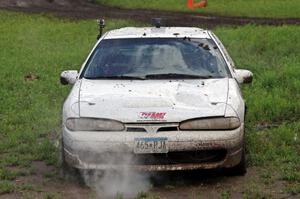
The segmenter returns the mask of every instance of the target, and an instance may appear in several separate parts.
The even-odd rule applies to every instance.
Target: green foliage
[[[189,11],[201,13],[206,14],[215,14],[223,16],[247,16],[254,17],[252,16],[263,17],[300,17],[300,1],[296,0],[290,0],[286,1],[282,0],[253,0],[249,1],[243,0],[208,0],[208,6],[204,8],[199,8],[191,10],[187,8],[187,0],[134,0],[136,1],[128,0],[95,0],[99,3],[114,6],[128,8],[132,8],[155,9],[159,10],[182,11]],[[193,2],[199,2],[198,0]]]

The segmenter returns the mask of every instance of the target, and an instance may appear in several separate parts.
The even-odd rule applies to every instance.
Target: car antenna
[[[97,23],[99,27],[99,33],[97,37],[97,41],[98,40],[102,37],[104,26],[105,28],[105,20],[103,19],[99,19],[98,18]]]

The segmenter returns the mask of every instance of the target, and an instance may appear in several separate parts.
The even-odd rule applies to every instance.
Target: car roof
[[[104,38],[102,39],[109,39],[130,38],[181,38],[185,37],[194,38],[210,38],[210,35],[209,35],[207,30],[199,29],[201,28],[189,27],[162,27],[158,28],[154,27],[143,27],[139,28],[135,27],[127,27],[125,28],[117,29],[107,32]]]

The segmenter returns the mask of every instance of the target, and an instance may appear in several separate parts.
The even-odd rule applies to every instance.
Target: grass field
[[[70,88],[61,86],[58,81],[60,72],[67,69],[78,69],[96,40],[97,29],[94,21],[79,21],[75,22],[35,15],[29,15],[0,11],[0,17],[2,21],[0,25],[0,83],[1,87],[0,94],[0,194],[12,192],[26,192],[35,190],[33,186],[25,183],[17,185],[15,180],[21,176],[33,175],[32,162],[38,160],[59,167],[57,159],[58,155],[55,144],[60,132],[61,106]],[[257,167],[260,178],[257,187],[269,187],[275,182],[283,182],[282,192],[300,194],[300,123],[299,119],[300,111],[300,49],[299,26],[266,27],[250,25],[236,28],[216,28],[215,32],[224,42],[236,62],[237,67],[251,69],[255,75],[255,80],[252,85],[242,86],[249,110],[247,121],[247,134],[248,162],[251,167]],[[269,196],[266,190],[257,189],[250,184],[245,193],[248,197]],[[108,20],[107,29],[125,26],[134,25],[133,22],[118,20]]]
[[[62,103],[70,88],[61,86],[59,82],[59,76],[62,71],[66,69],[78,69],[96,40],[97,32],[97,27],[95,21],[80,21],[79,23],[36,16],[32,16],[0,11],[0,17],[2,21],[0,25],[0,71],[0,86],[1,84],[0,94],[0,193],[10,191],[14,187],[10,185],[16,177],[22,175],[29,175],[31,170],[31,162],[34,160],[45,160],[47,164],[58,165],[57,157],[58,154],[53,143],[58,137],[60,130],[60,124]],[[110,20],[107,25],[108,29],[134,24],[127,21],[117,20]]]
[[[193,10],[187,9],[187,0],[134,0],[136,1],[128,0],[96,0],[97,2],[113,6],[128,8],[135,8],[154,9],[174,11],[189,11],[201,13],[206,14],[211,14],[225,16],[236,16],[277,17],[300,17],[300,0],[235,0],[208,0],[208,6],[204,8],[198,8]],[[200,0],[194,0],[194,2],[200,2]]]

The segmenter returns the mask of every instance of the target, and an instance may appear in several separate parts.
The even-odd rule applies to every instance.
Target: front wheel
[[[79,170],[68,165],[68,164],[65,160],[64,146],[62,138],[61,137],[60,144],[60,156],[61,170],[62,177],[66,180],[77,181],[82,182],[81,176]]]
[[[234,176],[244,176],[247,172],[246,157],[245,158],[246,154],[245,146],[244,144],[242,151],[242,156],[241,160],[239,164],[231,168],[226,168],[225,171],[227,175]]]

